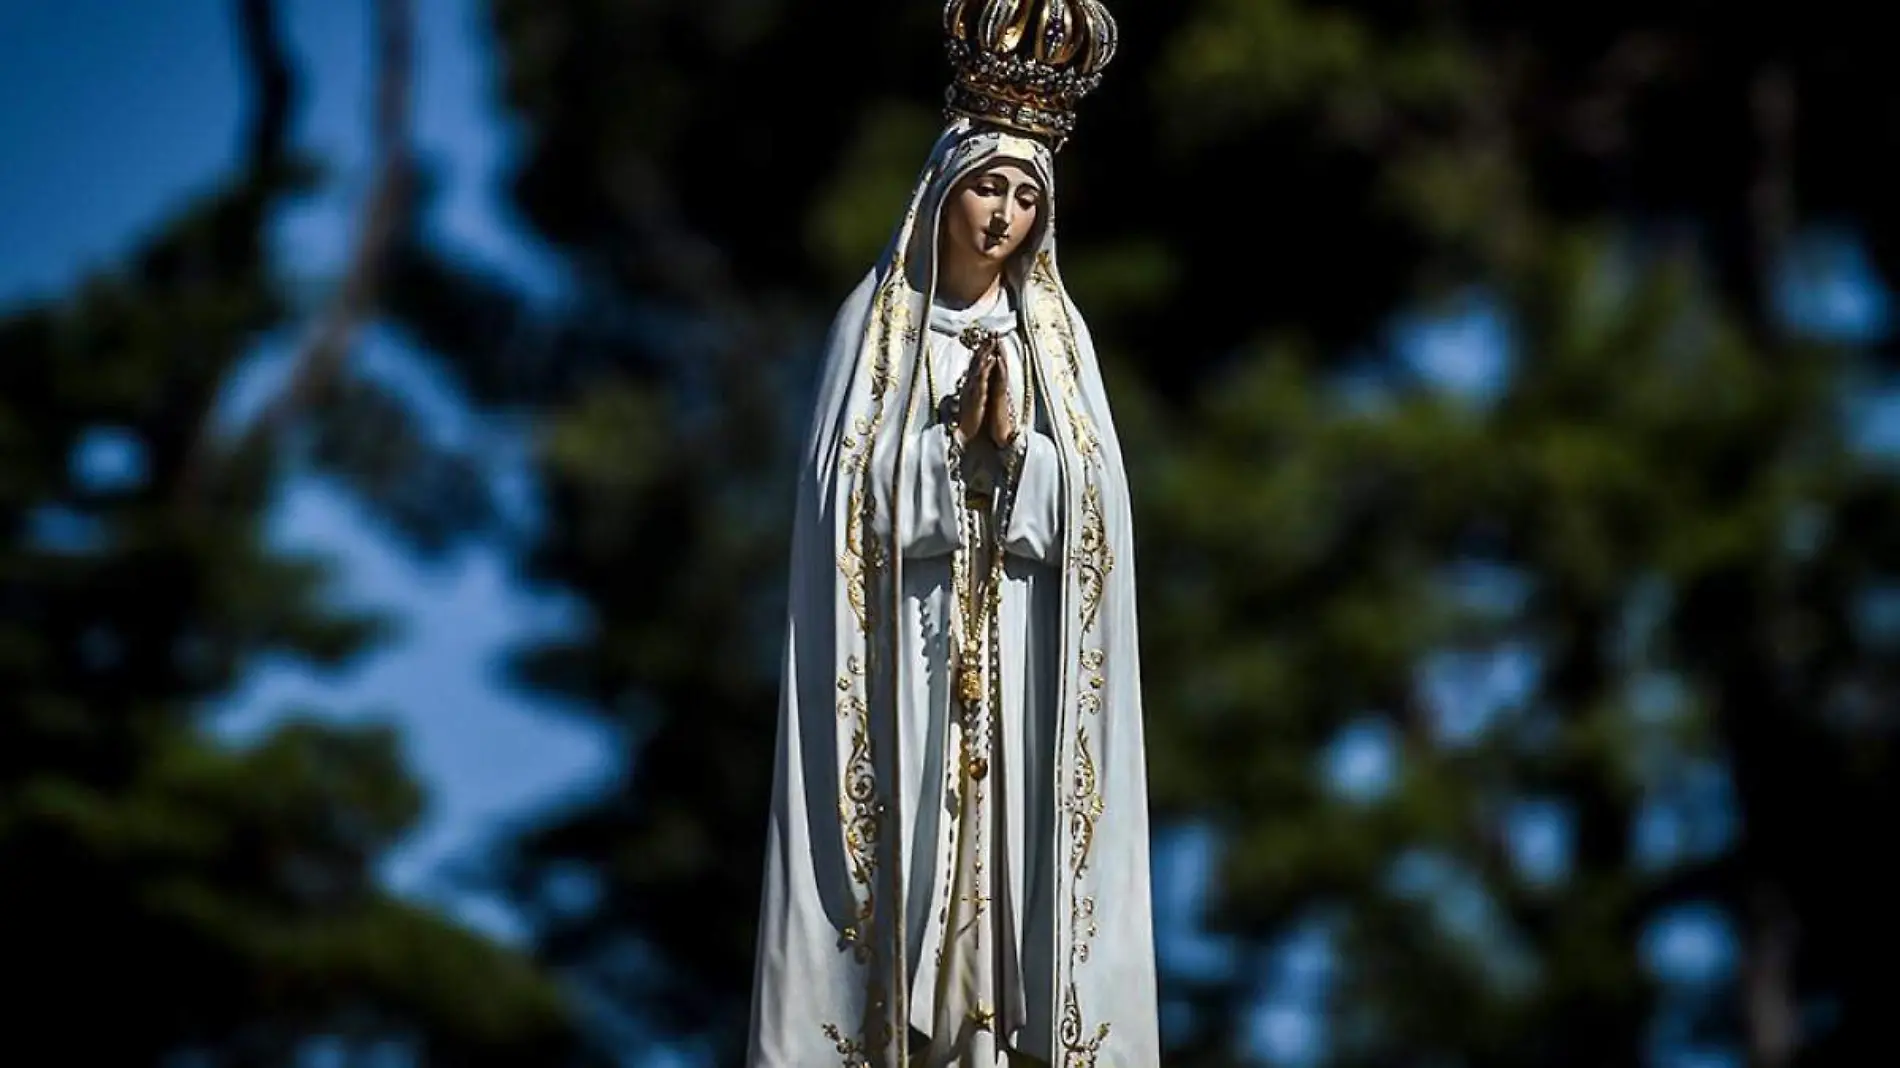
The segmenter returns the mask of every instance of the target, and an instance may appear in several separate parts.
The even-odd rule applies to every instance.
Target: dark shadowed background
[[[0,929],[12,1039],[28,1063],[187,1066],[737,1065],[742,1048],[770,764],[791,468],[828,316],[877,253],[938,127],[943,64],[934,0],[796,4],[781,0],[0,0]],[[1900,368],[1887,281],[1900,269],[1900,96],[1870,5],[1119,0],[1124,47],[1058,161],[1066,276],[1104,354],[1136,499],[1166,1064],[1437,1068],[1858,1068],[1889,1063],[1900,884],[1889,868],[1900,685]]]

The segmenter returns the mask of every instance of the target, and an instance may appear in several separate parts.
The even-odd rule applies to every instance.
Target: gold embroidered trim
[[[880,1048],[888,1043],[888,1027],[883,1041],[872,1047],[867,1047],[865,1043],[859,1040],[845,1037],[839,1027],[834,1024],[823,1025],[823,1033],[834,1042],[836,1051],[843,1056],[842,1068],[876,1068],[869,1055],[871,1048]]]
[[[1087,723],[1104,708],[1107,651],[1087,646],[1097,629],[1109,577],[1115,562],[1107,533],[1100,488],[1101,440],[1081,401],[1078,386],[1081,373],[1078,336],[1055,274],[1052,256],[1045,250],[1037,259],[1030,278],[1039,285],[1054,311],[1034,328],[1043,342],[1061,345],[1062,357],[1053,363],[1063,408],[1084,477],[1077,544],[1070,558],[1081,600],[1081,690],[1075,699],[1079,718],[1075,736],[1075,760],[1061,805],[1069,838],[1069,947],[1057,1035],[1058,1068],[1094,1068],[1111,1029],[1111,1023],[1086,1024],[1076,971],[1088,962],[1098,929],[1095,897],[1082,893],[1090,865],[1097,824],[1106,808]]]
[[[1086,487],[1082,499],[1082,524],[1079,534],[1079,547],[1071,561],[1077,570],[1079,588],[1083,599],[1083,628],[1085,633],[1094,629],[1105,592],[1107,578],[1114,566],[1113,554],[1109,544],[1099,488],[1092,480]],[[1084,667],[1088,669],[1087,659],[1090,654],[1084,653]]]
[[[1074,987],[1072,982],[1068,989],[1060,1024],[1058,1038],[1061,1051],[1061,1068],[1096,1068],[1100,1051],[1110,1031],[1110,1025],[1106,1023],[1098,1024],[1091,1036],[1079,1010]]]
[[[865,531],[874,528],[875,498],[868,491],[869,473],[878,432],[884,419],[893,378],[894,340],[908,336],[909,306],[902,300],[902,285],[888,280],[878,295],[876,352],[870,369],[870,393],[865,412],[853,421],[853,433],[844,437],[839,471],[850,487],[847,506],[845,544],[837,564],[845,580],[847,596],[862,633],[869,635],[868,576],[884,563],[881,544],[866,544]],[[892,278],[902,280],[904,267],[901,258],[894,264]]]
[[[871,886],[881,828],[882,807],[877,796],[877,781],[871,746],[869,705],[862,695],[865,673],[863,662],[856,656],[847,658],[847,673],[838,679],[840,717],[852,719],[852,743],[846,759],[839,809],[853,882],[865,888],[852,923],[843,929],[839,941],[839,951],[850,951],[859,964],[869,964],[873,950],[866,936],[875,916],[875,893]]]
[[[876,334],[865,410],[852,422],[852,432],[843,439],[838,474],[850,487],[846,506],[844,546],[837,563],[845,583],[846,596],[858,624],[858,651],[846,656],[846,672],[838,678],[840,717],[852,720],[852,737],[842,770],[839,809],[852,881],[861,888],[853,921],[841,931],[837,948],[866,968],[866,1001],[856,1037],[847,1037],[839,1024],[821,1025],[843,1059],[841,1068],[873,1068],[872,1052],[889,1048],[896,1034],[880,988],[877,933],[878,898],[875,886],[885,810],[880,794],[871,728],[866,658],[871,630],[868,593],[871,575],[888,563],[882,543],[865,535],[875,528],[875,496],[868,491],[876,439],[885,417],[896,351],[908,334],[909,309],[903,298],[904,259],[896,256],[876,303]]]
[[[1096,1026],[1091,1034],[1083,1021],[1075,970],[1088,962],[1093,938],[1098,934],[1095,899],[1080,892],[1088,873],[1097,823],[1106,808],[1086,721],[1101,713],[1106,687],[1106,649],[1085,646],[1096,630],[1108,575],[1113,565],[1095,470],[1091,469],[1082,497],[1082,527],[1079,533],[1079,547],[1072,559],[1083,604],[1083,649],[1078,656],[1082,689],[1077,698],[1076,761],[1064,807],[1070,826],[1070,950],[1059,1038],[1063,1068],[1092,1068],[1111,1028],[1107,1021]]]
[[[1054,322],[1048,327],[1055,331],[1063,349],[1063,359],[1057,361],[1057,376],[1063,397],[1063,403],[1078,455],[1085,461],[1095,457],[1099,449],[1099,436],[1079,401],[1078,382],[1080,375],[1079,342],[1056,276],[1050,254],[1045,250],[1038,256],[1031,278],[1045,289],[1046,298],[1055,308]]]
[[[1093,939],[1098,933],[1095,899],[1080,892],[1089,868],[1097,823],[1105,807],[1087,728],[1078,726],[1076,737],[1077,755],[1069,792],[1063,807],[1068,820],[1070,841],[1070,949],[1067,962],[1068,980],[1064,987],[1064,1002],[1058,1036],[1062,1068],[1092,1068],[1112,1026],[1107,1021],[1096,1026],[1091,1036],[1083,1018],[1076,976],[1076,969],[1089,961]]]

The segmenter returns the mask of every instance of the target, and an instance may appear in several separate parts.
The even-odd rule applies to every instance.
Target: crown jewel
[[[946,94],[947,110],[1051,140],[1057,148],[1072,133],[1078,103],[1100,84],[1101,73],[1116,53],[1117,25],[1100,0],[949,0],[943,11],[948,53],[956,75]]]

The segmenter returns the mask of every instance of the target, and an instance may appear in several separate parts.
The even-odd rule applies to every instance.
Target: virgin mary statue
[[[1122,458],[1089,331],[1063,284],[1057,261],[1053,156],[1115,49],[1115,24],[1096,0],[952,0],[944,15],[954,67],[948,124],[931,151],[890,244],[835,318],[801,467],[794,526],[789,617],[749,1046],[752,1068],[1156,1067],[1159,1063],[1132,537]]]

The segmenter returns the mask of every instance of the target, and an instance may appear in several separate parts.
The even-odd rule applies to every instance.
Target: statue
[[[801,458],[778,740],[748,1055],[752,1068],[1019,1066],[1154,1068],[1159,1064],[1143,734],[1128,486],[1092,339],[1061,278],[1056,251],[1054,157],[1116,48],[1116,25],[1098,0],[950,0],[944,19],[955,74],[942,131],[886,253],[840,309],[830,334],[813,423]]]

